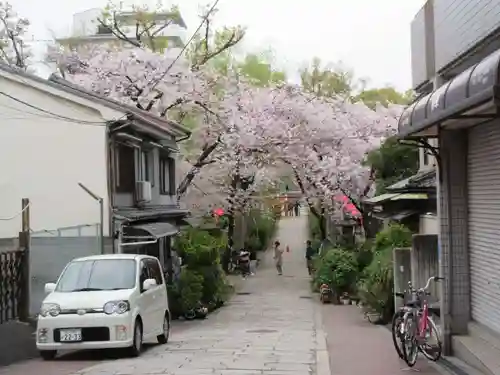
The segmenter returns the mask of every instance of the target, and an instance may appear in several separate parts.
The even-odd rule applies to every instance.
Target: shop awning
[[[428,195],[423,193],[416,193],[418,194],[410,193],[385,193],[387,194],[382,194],[378,196],[364,200],[364,203],[371,204],[377,204],[389,201],[408,200],[421,200],[428,199]]]
[[[461,127],[469,126],[490,120],[497,116],[497,95],[499,97],[500,49],[467,70],[461,73],[431,93],[417,100],[403,111],[398,124],[398,138],[409,138],[432,137],[437,136],[437,126],[451,126],[459,119]]]
[[[400,221],[409,217],[415,215],[419,213],[419,211],[415,210],[406,210],[404,211],[388,213],[390,212],[376,212],[372,215],[380,219],[390,219],[396,221]]]
[[[367,199],[366,199],[362,202],[369,204],[375,204],[384,202],[389,200],[399,195],[398,193],[393,194],[387,193],[388,194],[383,194]]]
[[[428,199],[428,195],[424,193],[401,193],[403,194],[398,194],[398,195],[390,199],[391,201],[402,200],[421,200]]]
[[[179,228],[171,223],[159,222],[154,223],[140,224],[130,226],[134,229],[142,230],[147,233],[152,237],[158,239],[164,237],[175,235],[179,232]]]

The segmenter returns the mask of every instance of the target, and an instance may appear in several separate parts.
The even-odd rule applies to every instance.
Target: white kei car
[[[127,254],[110,254],[75,259],[66,266],[56,283],[45,284],[45,291],[50,294],[44,299],[38,318],[36,336],[36,345],[43,359],[48,360],[55,358],[58,350],[72,350],[118,348],[127,348],[134,357],[140,355],[143,342],[155,339],[161,344],[168,342],[170,331],[170,317],[166,284],[160,263],[157,258],[145,255]]]

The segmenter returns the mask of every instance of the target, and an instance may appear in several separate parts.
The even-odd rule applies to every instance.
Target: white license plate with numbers
[[[78,342],[82,341],[82,336],[81,329],[63,329],[65,330],[60,330],[60,341],[63,342]]]

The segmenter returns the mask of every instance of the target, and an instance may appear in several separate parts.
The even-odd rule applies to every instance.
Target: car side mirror
[[[157,286],[157,283],[155,279],[145,279],[143,283],[143,290],[146,291],[151,289]]]
[[[52,293],[55,289],[56,288],[56,284],[54,283],[46,283],[44,289],[46,294]]]

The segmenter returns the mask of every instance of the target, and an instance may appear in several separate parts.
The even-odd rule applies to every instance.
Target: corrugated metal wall
[[[500,125],[498,121],[485,125],[478,126],[470,130],[469,134],[468,155],[468,218],[471,295],[471,301],[472,319],[500,333]]]

